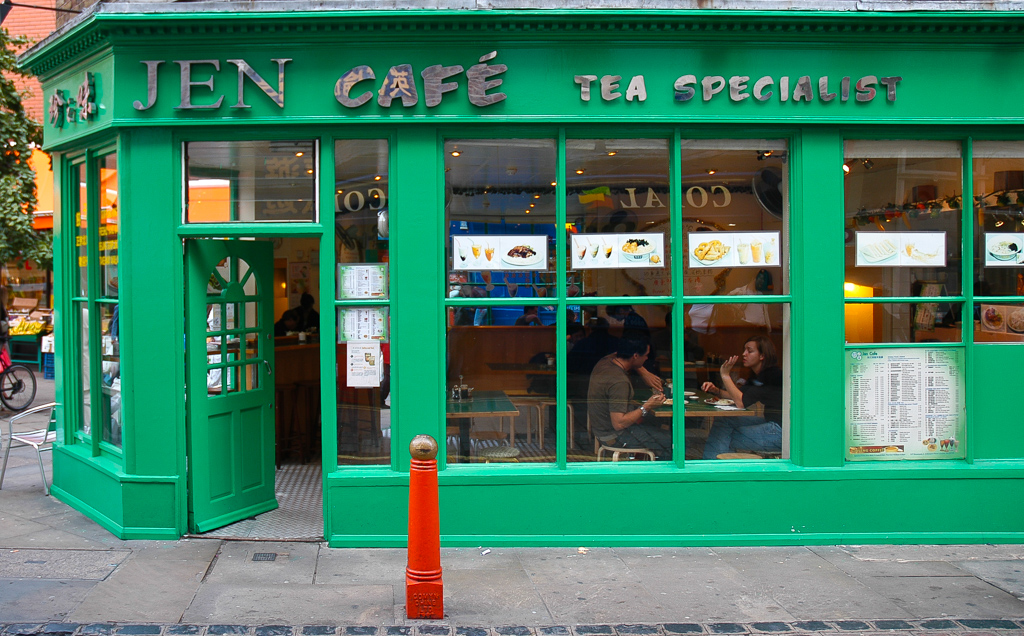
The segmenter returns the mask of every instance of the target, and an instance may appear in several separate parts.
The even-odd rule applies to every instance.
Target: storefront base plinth
[[[552,468],[545,479],[532,467],[483,480],[470,468],[441,473],[440,499],[442,545],[451,547],[500,546],[663,546],[1013,543],[1024,541],[1024,512],[1007,505],[1024,484],[1021,462],[987,462],[983,465],[944,466],[910,472],[904,464],[866,469],[862,465],[837,469],[805,469],[752,463],[748,470],[759,471],[759,481],[738,479],[736,475],[693,465],[685,475],[647,465],[648,471],[621,465],[623,475],[596,472],[591,466],[559,472]],[[328,480],[330,525],[327,534],[330,547],[403,547],[408,488],[391,477],[367,477],[363,479]]]
[[[54,480],[50,492],[57,499],[77,510],[122,540],[146,539],[151,540],[175,540],[184,535],[184,528],[176,523],[179,508],[178,481],[176,477],[156,477],[129,475],[118,472],[107,460],[84,457],[73,447],[54,448]]]

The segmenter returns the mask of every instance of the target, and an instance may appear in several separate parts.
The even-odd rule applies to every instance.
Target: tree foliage
[[[35,173],[28,161],[34,148],[42,145],[42,126],[28,116],[22,103],[22,94],[12,80],[14,76],[28,76],[16,66],[16,51],[28,43],[27,38],[11,36],[6,29],[0,28],[0,263],[17,262],[32,260],[42,267],[49,267],[52,261],[52,236],[50,232],[39,232],[33,229],[32,216],[36,206]]]

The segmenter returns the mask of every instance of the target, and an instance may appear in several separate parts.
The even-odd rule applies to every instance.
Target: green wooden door
[[[274,449],[275,438],[273,360],[273,255],[271,242],[232,240],[190,240],[186,242],[187,293],[186,357],[187,367],[189,522],[191,532],[204,532],[276,508]]]

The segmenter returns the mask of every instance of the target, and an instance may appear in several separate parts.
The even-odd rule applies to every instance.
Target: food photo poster
[[[721,267],[753,267],[778,266],[780,262],[779,246],[781,245],[780,232],[691,232],[688,236],[688,249],[689,267],[694,268]]]
[[[980,321],[982,330],[987,332],[1000,333],[1024,334],[1024,306],[1008,305],[996,305],[980,304]]]
[[[548,265],[548,235],[543,234],[518,236],[510,235],[461,235],[452,237],[452,250],[453,270],[459,271],[546,270]]]
[[[664,233],[634,233],[616,234],[577,234],[572,236],[571,247],[572,255],[571,268],[575,270],[596,269],[659,268],[665,266]]]
[[[985,233],[985,267],[1014,267],[1024,263],[1024,233]]]
[[[856,267],[910,267],[931,266],[944,267],[946,263],[946,232],[856,232]]]

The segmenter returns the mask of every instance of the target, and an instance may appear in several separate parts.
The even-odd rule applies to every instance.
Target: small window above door
[[[186,223],[277,222],[315,222],[317,218],[317,143],[313,140],[268,140],[264,141],[220,141],[186,142],[183,147],[186,177],[184,218]]]

